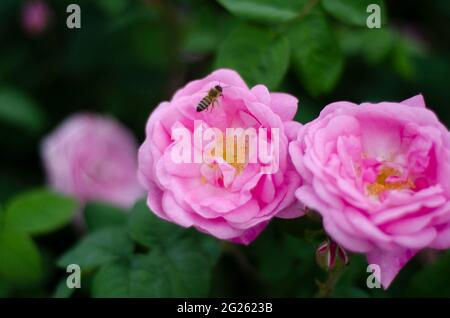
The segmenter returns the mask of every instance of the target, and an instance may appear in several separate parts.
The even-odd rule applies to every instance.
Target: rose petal
[[[368,262],[371,264],[375,264],[379,266],[381,271],[380,275],[381,281],[382,286],[386,289],[388,288],[398,273],[403,267],[416,253],[416,251],[410,250],[405,250],[394,253],[392,253],[380,250],[374,250],[367,254]]]
[[[295,115],[297,111],[298,99],[291,95],[284,93],[271,93],[270,95],[271,101],[270,106],[273,111],[280,116],[283,121],[288,121],[293,120]]]
[[[425,108],[426,106],[423,96],[424,95],[419,94],[417,95],[412,97],[401,102],[402,104],[407,105],[414,107],[421,107]]]

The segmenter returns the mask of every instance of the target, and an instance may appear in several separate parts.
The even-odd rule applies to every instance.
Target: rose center
[[[218,144],[218,147],[222,147],[222,152],[221,157],[230,165],[235,169],[235,176],[239,175],[246,167],[249,148],[247,140],[240,140],[237,137],[238,141],[234,136],[227,136],[225,143]],[[213,150],[211,154],[215,155],[215,150]]]
[[[231,166],[235,169],[234,175],[235,177],[239,175],[244,171],[246,167],[248,162],[249,152],[249,145],[247,140],[237,140],[233,137],[227,137],[225,142],[221,141],[216,143],[215,147],[211,150],[211,157],[220,157]],[[217,161],[212,163],[208,164],[209,169],[217,171],[218,167]],[[203,184],[207,183],[208,178],[202,175],[201,180]],[[223,180],[223,176],[220,174],[215,177],[217,181]]]
[[[414,189],[415,185],[413,181],[409,178],[403,179],[401,172],[397,169],[387,166],[383,166],[377,175],[376,180],[367,186],[367,190],[370,195],[374,195],[378,196],[386,191],[391,190]]]

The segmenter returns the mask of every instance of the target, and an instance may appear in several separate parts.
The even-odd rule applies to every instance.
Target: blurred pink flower
[[[294,137],[300,125],[292,121],[297,109],[297,99],[291,95],[280,93],[270,93],[264,85],[258,85],[250,89],[236,72],[226,69],[220,69],[199,80],[192,81],[174,95],[171,101],[161,103],[150,116],[146,129],[146,139],[139,151],[139,165],[140,179],[148,192],[148,204],[152,211],[160,217],[185,227],[194,227],[217,238],[247,244],[254,240],[273,217],[292,217],[301,216],[302,212],[294,196],[294,191],[300,184],[300,179],[288,157],[288,146],[289,138]],[[196,121],[208,128],[213,127],[224,133],[227,128],[258,129],[265,126],[268,132],[279,131],[279,158],[278,169],[272,173],[263,173],[263,163],[246,161],[242,163],[232,160],[225,159],[225,153],[213,155],[213,162],[185,163],[174,163],[171,153],[178,143],[173,137],[174,129],[183,128],[188,132],[189,144],[195,139]],[[223,93],[214,109],[197,112],[196,107],[212,87],[218,85],[223,86]],[[198,151],[193,144],[193,152]],[[274,140],[268,142],[273,144]]]
[[[400,103],[385,102],[377,104],[365,103],[358,105],[347,102],[337,102],[326,106],[318,118],[302,127],[299,131],[296,141],[291,143],[289,149],[294,164],[303,179],[303,184],[296,192],[297,198],[308,207],[317,210],[323,217],[324,228],[334,240],[348,250],[367,253],[369,263],[378,264],[381,269],[381,282],[386,289],[399,271],[418,250],[428,247],[440,249],[450,248],[450,133],[439,121],[433,112],[425,108],[423,97],[419,95]]]
[[[22,9],[22,15],[21,20],[24,30],[28,33],[32,35],[38,34],[44,31],[48,24],[50,19],[51,13],[50,8],[44,0],[29,0],[31,1],[26,1]]]
[[[41,149],[42,156],[49,183],[56,190],[76,197],[82,202],[89,200],[98,200],[112,203],[125,208],[132,206],[137,199],[143,194],[143,190],[140,186],[137,177],[137,144],[131,133],[118,123],[112,119],[91,114],[76,114],[67,119],[52,133],[44,139]]]

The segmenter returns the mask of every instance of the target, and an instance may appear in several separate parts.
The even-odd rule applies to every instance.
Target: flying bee
[[[214,107],[220,96],[222,96],[222,92],[223,90],[222,86],[218,85],[216,85],[208,91],[207,95],[203,98],[201,99],[196,108],[196,112],[201,112],[205,110],[210,106]]]

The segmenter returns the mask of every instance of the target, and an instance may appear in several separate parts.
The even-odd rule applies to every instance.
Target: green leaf
[[[57,287],[52,297],[55,298],[69,298],[74,293],[75,289],[73,288],[68,288],[66,278],[62,278],[64,279],[61,279],[57,286]]]
[[[89,202],[86,206],[84,211],[86,224],[90,231],[93,231],[104,227],[125,225],[127,221],[127,212],[124,210],[107,203],[101,202]]]
[[[395,70],[399,75],[408,80],[414,80],[417,76],[417,71],[415,63],[415,59],[422,54],[420,46],[415,43],[411,40],[397,35],[395,39],[393,50],[393,66]]]
[[[109,15],[113,16],[122,13],[126,8],[128,3],[127,0],[98,0],[97,3],[98,6]]]
[[[307,2],[307,0],[292,0],[288,1],[284,0],[219,0],[217,1],[233,14],[242,18],[260,22],[271,23],[283,23],[298,17],[301,12],[303,7]]]
[[[36,103],[29,97],[17,90],[8,88],[2,88],[0,91],[0,121],[8,123],[32,132],[40,131],[44,124],[45,117]]]
[[[212,269],[220,255],[219,244],[217,240],[191,229],[187,230],[158,218],[148,209],[144,199],[136,203],[130,214],[128,226],[128,233],[133,240],[151,249],[146,255],[141,254],[126,258],[122,258],[101,267],[99,271],[94,278],[92,288],[92,296],[97,297],[174,297],[205,296],[208,292]]]
[[[91,297],[114,298],[133,297],[131,296],[140,297],[137,295],[145,295],[145,287],[148,288],[149,284],[143,287],[144,291],[140,290],[141,284],[150,283],[153,277],[150,277],[150,282],[146,282],[141,276],[140,281],[136,281],[135,276],[133,273],[133,267],[129,260],[120,260],[103,266],[95,275],[92,284]],[[136,295],[132,294],[136,293]]]
[[[143,65],[165,73],[170,66],[172,61],[170,60],[172,47],[171,46],[172,42],[166,40],[172,36],[169,29],[163,26],[165,24],[154,22],[151,18],[147,18],[140,23],[135,23],[129,33],[128,39],[126,43],[128,43],[131,56],[134,60],[134,63],[140,63],[137,65]],[[150,42],[149,39],[153,39]],[[155,43],[159,43],[156,46]]]
[[[20,195],[14,198],[7,208],[5,218],[5,226],[32,234],[40,234],[53,231],[69,223],[77,209],[77,204],[75,200],[57,193],[51,192],[47,190],[37,189]]]
[[[387,58],[392,49],[394,42],[394,36],[389,28],[385,27],[380,29],[363,29],[343,28],[339,29],[337,33],[340,45],[340,46],[345,54],[350,56],[361,55],[366,59],[368,63],[374,64],[375,63],[380,63]]]
[[[1,204],[0,206],[0,229],[1,231],[4,225],[5,213],[5,212],[2,208]]]
[[[259,272],[262,278],[269,282],[278,282],[289,275],[293,266],[293,258],[288,252],[286,244],[283,244],[283,235],[278,235],[269,229],[267,229],[260,238],[258,238],[252,246],[252,250],[255,254],[259,267]],[[283,263],[283,267],[279,265]]]
[[[0,278],[0,298],[8,298],[11,292],[11,287],[9,283],[4,280],[5,279]]]
[[[9,281],[19,284],[26,284],[28,285],[38,283],[42,276],[42,263],[38,248],[30,237],[21,232],[6,228],[3,228],[0,232],[0,275]]]
[[[78,264],[83,270],[93,268],[100,265],[114,261],[121,258],[127,257],[132,254],[134,246],[131,240],[129,239],[125,229],[118,227],[109,227],[105,228],[102,228],[86,236],[74,247],[63,255],[58,262],[58,266],[65,268],[70,264]]]
[[[322,5],[326,12],[342,22],[352,25],[361,26],[366,26],[366,22],[371,12],[367,12],[367,7],[372,4],[380,5],[381,19],[382,23],[385,23],[386,15],[384,8],[384,0],[322,0]]]
[[[92,293],[93,297],[204,297],[208,295],[212,270],[218,255],[218,243],[214,243],[215,252],[211,253],[212,245],[206,244],[209,248],[205,249],[205,244],[201,244],[196,240],[191,237],[179,240],[168,249],[158,247],[151,250],[149,254],[132,256],[131,260],[122,260],[103,266],[93,279]],[[201,239],[209,240],[205,236]],[[213,254],[217,256],[211,258]]]
[[[129,236],[135,241],[147,247],[152,247],[160,245],[167,245],[172,243],[183,234],[183,228],[163,220],[159,218],[149,210],[145,200],[140,200],[135,205],[130,213],[128,228]]]
[[[250,86],[261,83],[266,85],[271,89],[276,88],[282,80],[287,70],[289,62],[289,44],[286,38],[282,35],[273,32],[265,28],[253,26],[245,24],[241,24],[225,39],[219,49],[215,65],[216,68],[224,67],[234,69],[243,77]]]
[[[305,218],[304,216],[301,220],[276,220],[270,224],[252,245],[245,249],[251,257],[252,263],[258,269],[257,274],[266,287],[266,293],[272,297],[311,297],[314,293],[316,289],[315,279],[319,268],[315,264],[314,259],[315,253],[315,249],[313,244],[290,234],[292,225],[292,231],[296,228],[302,233],[305,231],[294,224],[300,225]]]
[[[321,11],[316,9],[312,12],[303,20],[294,25],[290,32],[290,40],[293,53],[294,69],[311,95],[316,96],[330,92],[336,84],[341,74],[343,67],[343,57],[339,47],[326,19]]]
[[[234,20],[225,12],[217,12],[216,8],[205,3],[205,5],[201,6],[191,14],[194,14],[186,27],[185,36],[183,39],[182,44],[183,51],[189,54],[205,54],[214,52],[219,45],[232,28]]]
[[[450,297],[450,255],[449,251],[444,253],[440,254],[434,262],[426,265],[422,270],[414,274],[411,279],[409,288],[406,289],[409,297]]]
[[[122,260],[103,266],[97,273],[94,278],[92,284],[92,297],[110,298],[117,297],[156,297],[167,294],[170,286],[161,281],[162,277],[161,272],[165,270],[163,268],[157,269],[154,258],[146,255],[136,255],[130,261]]]
[[[167,253],[172,254],[170,253],[176,254],[179,250],[181,254],[187,251],[191,248],[195,249],[197,253],[201,254],[208,262],[211,265],[215,265],[220,256],[221,252],[220,245],[220,241],[215,238],[205,234],[201,233],[194,229],[189,229],[184,231],[184,234],[180,238],[175,245],[173,244],[166,248]]]

